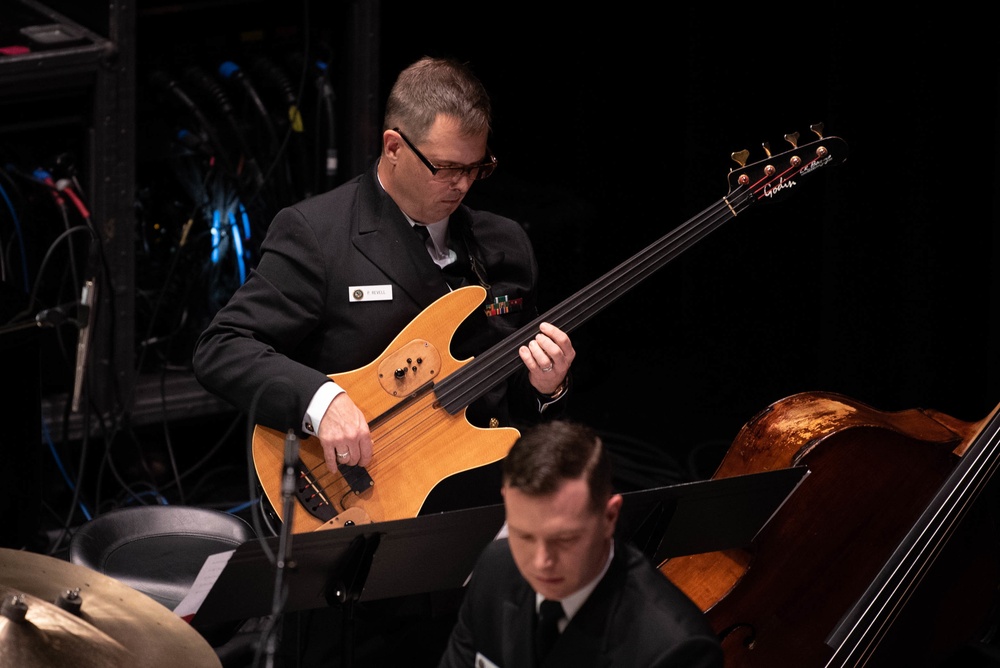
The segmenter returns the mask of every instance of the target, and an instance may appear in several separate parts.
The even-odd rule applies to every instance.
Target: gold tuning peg
[[[762,142],[762,147],[765,152],[767,157],[770,158],[772,155],[770,148],[770,146],[768,142]]]
[[[738,151],[731,154],[732,159],[739,164],[741,168],[746,166],[746,162],[749,157],[749,151],[745,149],[744,150]]]
[[[821,121],[820,123],[812,124],[809,129],[816,134],[821,140],[823,137],[824,124]]]
[[[799,137],[798,131],[793,133],[787,134],[783,138],[791,144],[793,148],[797,148],[797,144]]]

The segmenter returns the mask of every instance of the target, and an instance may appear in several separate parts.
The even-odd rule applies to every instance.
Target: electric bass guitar
[[[466,406],[515,372],[522,363],[517,351],[537,334],[540,322],[547,321],[569,333],[692,246],[755,203],[779,198],[798,186],[802,179],[820,169],[846,160],[847,144],[839,137],[823,137],[821,124],[810,128],[820,138],[799,147],[797,133],[784,136],[793,148],[774,156],[765,143],[767,158],[747,166],[748,151],[732,154],[739,167],[729,173],[730,192],[719,201],[475,358],[457,360],[449,352],[454,331],[484,300],[487,292],[479,286],[461,287],[431,304],[401,331],[378,358],[362,368],[328,376],[345,389],[367,417],[373,442],[371,465],[331,469],[326,465],[318,439],[310,436],[300,442],[291,522],[293,533],[358,524],[416,517],[431,490],[446,477],[501,460],[520,434],[509,426],[487,429],[472,426],[465,417]],[[252,458],[265,496],[284,523],[282,484],[285,477],[285,434],[258,424],[252,438]]]

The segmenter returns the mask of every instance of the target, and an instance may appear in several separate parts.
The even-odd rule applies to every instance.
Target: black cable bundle
[[[339,167],[336,131],[336,101],[335,92],[330,80],[328,64],[321,61],[316,64],[319,71],[316,81],[319,105],[325,122],[326,149],[325,154],[325,184],[327,190],[337,185]]]
[[[140,222],[160,230],[178,231],[178,223],[183,225],[178,239],[171,235],[160,242],[158,249],[149,248],[150,261],[141,265],[138,297],[148,296],[146,335],[139,341],[143,352],[154,345],[168,365],[174,353],[180,360],[189,356],[194,337],[243,281],[256,258],[258,231],[254,221],[267,219],[268,210],[258,216],[251,203],[261,207],[263,178],[252,156],[230,98],[219,82],[195,65],[184,69],[182,85],[164,71],[155,71],[149,80],[154,87],[169,94],[181,111],[174,123],[179,129],[170,139],[171,172],[186,197],[179,198],[164,188],[165,182],[158,179],[156,188],[140,188],[137,193]]]
[[[290,148],[290,163],[294,170],[290,177],[295,199],[302,199],[312,195],[315,191],[312,185],[312,175],[308,166],[306,131],[299,96],[286,72],[266,56],[257,56],[251,62],[250,69],[256,80],[261,81],[265,90],[281,113],[275,115],[280,119],[280,127],[284,128],[285,140]]]
[[[152,85],[167,94],[169,100],[179,103],[181,110],[190,113],[199,131],[191,140],[191,144],[201,144],[203,140],[207,140],[214,158],[218,161],[221,168],[228,174],[237,175],[237,167],[233,160],[214,123],[208,117],[190,95],[165,70],[156,70],[151,73],[149,80]]]
[[[242,184],[252,184],[258,191],[264,186],[264,179],[257,159],[246,138],[245,133],[237,118],[235,109],[228,95],[219,83],[198,65],[191,65],[186,68],[183,74],[183,81],[196,96],[211,106],[229,131],[229,137],[239,150],[241,159],[234,174]]]

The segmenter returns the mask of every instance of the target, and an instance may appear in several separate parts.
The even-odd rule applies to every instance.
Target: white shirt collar
[[[608,557],[601,572],[591,581],[587,585],[573,593],[565,597],[561,601],[565,616],[559,623],[560,633],[579,610],[600,581],[604,576],[607,571],[614,556],[614,541],[612,540]],[[541,594],[536,593],[535,607],[537,612],[541,603],[544,598]]]
[[[428,230],[432,247],[427,247],[431,257],[438,266],[443,267],[447,266],[457,260],[457,253],[449,247],[446,241],[448,226],[448,218],[447,218],[432,224],[423,225]],[[419,224],[411,218],[404,212],[403,214],[412,227]]]
[[[429,254],[435,263],[442,268],[451,264],[457,260],[457,254],[453,250],[449,248],[446,241],[449,217],[443,219],[426,225],[433,247],[428,249]],[[419,224],[400,209],[404,216],[411,226]],[[376,170],[376,178],[380,186],[384,192],[385,189],[381,182],[381,179]]]

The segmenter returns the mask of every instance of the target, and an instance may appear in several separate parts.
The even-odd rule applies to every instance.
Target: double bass
[[[700,607],[723,642],[727,667],[957,666],[957,649],[988,635],[1000,577],[1000,547],[991,512],[992,479],[1000,460],[1000,405],[980,422],[965,422],[928,408],[885,413],[836,393],[801,393],[771,404],[743,426],[715,472],[714,479],[805,464],[808,474],[747,548],[669,558],[659,569]]]

